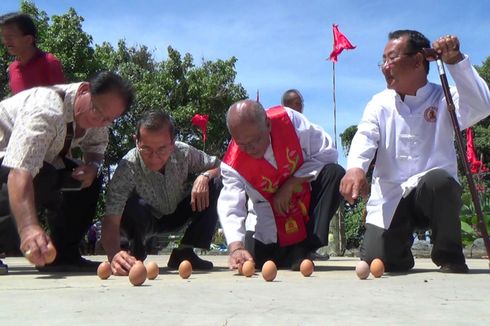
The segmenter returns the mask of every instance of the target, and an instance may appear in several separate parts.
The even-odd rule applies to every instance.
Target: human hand
[[[242,266],[246,261],[250,261],[254,262],[253,258],[249,252],[244,248],[241,248],[241,247],[231,251],[229,258],[229,265],[230,269],[240,269]]]
[[[273,205],[275,210],[281,215],[286,215],[289,211],[289,207],[291,200],[294,188],[294,184],[288,179],[276,192],[273,197]]]
[[[455,64],[464,59],[463,55],[460,51],[460,45],[459,40],[456,36],[452,35],[447,35],[441,37],[432,43],[433,48],[440,56],[442,61],[447,64]]]
[[[203,175],[199,175],[194,182],[191,193],[191,204],[192,210],[200,212],[209,207],[209,178]]]
[[[93,182],[97,177],[98,170],[96,166],[92,164],[83,164],[74,169],[72,173],[72,177],[82,183],[82,188],[86,188],[92,185]]]
[[[48,263],[52,263],[52,258],[50,252],[54,247],[49,237],[42,229],[39,225],[30,225],[22,228],[19,233],[21,244],[20,248],[23,253],[28,260],[33,264],[37,266],[43,266]],[[48,249],[48,246],[53,247],[53,248]]]
[[[364,200],[367,198],[368,192],[368,185],[365,173],[362,169],[358,168],[352,168],[347,171],[345,175],[342,179],[340,183],[340,188],[339,190],[342,195],[350,204],[354,204],[360,195],[361,195]]]
[[[137,259],[133,256],[132,256],[126,251],[121,250],[115,255],[114,256],[111,261],[111,268],[112,272],[114,275],[125,276],[129,275],[130,268],[135,264],[136,260]]]

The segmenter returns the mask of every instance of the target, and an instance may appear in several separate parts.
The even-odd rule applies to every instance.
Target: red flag
[[[334,44],[334,46],[333,50],[330,55],[329,60],[334,61],[332,62],[337,62],[337,56],[345,49],[354,49],[357,47],[352,45],[348,39],[338,30],[338,26],[337,24],[333,24]]]
[[[206,142],[207,138],[207,132],[206,134],[208,119],[208,115],[204,114],[204,115],[199,114],[195,114],[191,120],[192,124],[193,124],[201,129],[203,135],[203,139],[204,143]]]
[[[471,173],[487,172],[488,170],[487,166],[483,165],[482,161],[478,160],[476,154],[474,146],[473,138],[473,134],[471,128],[467,128],[466,130],[467,144],[467,153],[466,151],[467,160],[470,166]]]

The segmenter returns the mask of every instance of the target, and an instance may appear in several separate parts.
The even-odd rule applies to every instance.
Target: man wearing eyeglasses
[[[136,260],[145,260],[148,250],[147,244],[151,237],[157,234],[179,230],[188,224],[178,248],[173,249],[167,265],[172,269],[178,269],[180,263],[184,260],[190,261],[194,270],[208,270],[213,268],[212,262],[201,259],[194,253],[194,248],[209,249],[218,218],[216,209],[217,199],[221,186],[219,175],[219,160],[191,146],[176,140],[176,127],[172,119],[167,113],[159,111],[147,111],[137,124],[135,137],[136,147],[128,152],[120,162],[109,184],[106,200],[106,212],[102,225],[102,243],[110,261],[113,273],[117,275],[128,275],[129,270]],[[129,248],[121,248],[120,231],[129,239]]]
[[[366,231],[361,248],[361,259],[369,263],[375,258],[382,258],[387,271],[407,271],[415,265],[411,250],[414,229],[432,228],[432,259],[442,272],[457,273],[467,273],[468,269],[463,256],[459,215],[462,204],[461,198],[462,188],[458,182],[456,153],[454,146],[454,132],[441,85],[428,82],[429,64],[421,50],[430,47],[430,41],[418,31],[400,30],[389,34],[382,61],[379,65],[387,83],[387,89],[375,95],[367,105],[355,136],[352,141],[347,164],[347,172],[341,183],[340,190],[347,201],[354,203],[360,196],[366,201],[368,194],[366,172],[375,154],[376,160],[369,199],[367,203]],[[456,36],[448,35],[438,39],[432,43],[433,48],[438,52],[456,84],[451,90],[461,130],[469,127],[490,114],[490,93],[486,83],[471,65],[468,57],[461,52],[459,40]]]
[[[97,177],[108,143],[108,125],[128,110],[133,100],[133,93],[129,84],[119,76],[110,72],[101,72],[88,82],[34,88],[22,92],[0,102],[0,181],[2,186],[0,196],[0,219],[9,219],[14,216],[20,240],[20,248],[28,260],[42,270],[49,271],[79,270],[85,268],[95,271],[96,266],[83,259],[79,252],[79,244],[92,222],[95,212],[102,179]],[[40,224],[38,213],[40,209],[47,209],[47,222],[50,232],[49,237]],[[52,244],[57,249],[57,255],[55,261],[47,266],[47,247]],[[71,161],[71,148],[80,147],[83,157],[81,162]]]

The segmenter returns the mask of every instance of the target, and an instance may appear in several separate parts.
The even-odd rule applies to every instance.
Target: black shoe
[[[82,256],[77,259],[67,260],[56,260],[52,263],[44,266],[36,266],[36,268],[39,272],[46,273],[96,273],[100,262],[91,261],[83,258]]]
[[[309,254],[309,258],[313,261],[325,261],[330,259],[330,258],[329,254],[325,253],[326,254],[321,254],[315,251],[313,251]]]
[[[0,275],[4,275],[8,274],[8,265],[4,264],[0,259]]]
[[[202,259],[197,256],[192,248],[176,248],[173,249],[168,262],[167,266],[171,269],[178,269],[181,262],[187,259],[191,263],[193,270],[211,270],[213,267],[213,263]]]
[[[310,259],[310,256],[308,250],[302,245],[295,245],[291,250],[291,251],[290,255],[292,264],[291,265],[291,270],[295,271],[299,271],[300,270],[300,266],[303,260],[306,259]]]
[[[469,268],[468,267],[465,263],[460,263],[462,264],[443,264],[441,267],[439,271],[443,273],[453,273],[464,274],[469,272]]]

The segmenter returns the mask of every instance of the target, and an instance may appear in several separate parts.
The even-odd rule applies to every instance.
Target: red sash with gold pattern
[[[277,106],[265,111],[271,123],[271,130],[270,134],[272,147],[277,166],[277,169],[263,158],[257,159],[240,150],[237,144],[232,140],[223,159],[224,162],[233,168],[259,192],[270,204],[274,214],[277,230],[277,237],[280,246],[287,246],[300,242],[306,238],[306,222],[310,219],[308,215],[311,195],[309,182],[297,186],[292,195],[287,215],[281,215],[275,211],[273,204],[273,196],[284,182],[297,171],[304,161],[301,146],[294,127],[286,111],[282,106]]]

